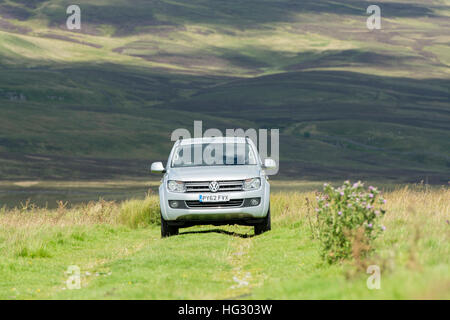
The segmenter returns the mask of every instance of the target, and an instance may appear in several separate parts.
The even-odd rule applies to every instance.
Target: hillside
[[[221,1],[217,0],[144,0],[78,1],[82,11],[82,31],[70,31],[65,28],[66,8],[72,2],[55,0],[0,0],[0,180],[37,179],[103,179],[145,176],[150,161],[166,159],[171,146],[170,135],[174,129],[182,127],[192,130],[193,120],[203,120],[203,128],[280,128],[281,178],[336,179],[349,177],[387,179],[395,181],[426,181],[445,185],[450,175],[450,108],[449,99],[450,77],[450,1],[379,1],[383,17],[381,30],[369,31],[366,27],[368,1],[280,0]]]

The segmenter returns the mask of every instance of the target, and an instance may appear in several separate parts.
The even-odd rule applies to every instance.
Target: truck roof
[[[244,137],[204,137],[202,138],[191,138],[179,140],[179,145],[201,144],[222,143],[246,143],[248,138]]]

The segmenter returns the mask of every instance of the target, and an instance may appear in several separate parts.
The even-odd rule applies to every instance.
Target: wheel
[[[254,231],[255,235],[259,235],[263,233],[271,230],[271,221],[270,206],[269,204],[269,209],[267,215],[263,220],[262,222],[255,225],[254,227]]]
[[[178,235],[178,231],[179,231],[178,227],[170,226],[168,223],[161,215],[161,236],[162,238],[171,236]]]

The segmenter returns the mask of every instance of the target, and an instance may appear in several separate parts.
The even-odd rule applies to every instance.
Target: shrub
[[[316,209],[316,232],[321,245],[321,253],[325,260],[331,263],[348,258],[352,255],[353,247],[356,240],[364,242],[364,247],[370,249],[370,244],[385,227],[379,223],[380,217],[386,213],[381,207],[385,202],[377,189],[371,186],[367,190],[361,182],[352,184],[347,180],[341,187],[335,188],[328,184],[324,184],[323,192],[317,196],[317,201],[318,205]]]

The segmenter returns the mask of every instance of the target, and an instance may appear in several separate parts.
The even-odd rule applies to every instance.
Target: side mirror
[[[272,159],[268,158],[264,160],[264,168],[269,169],[275,169],[277,167],[276,162]]]
[[[155,162],[151,164],[151,172],[154,173],[165,173],[165,169],[162,163],[163,162]]]

